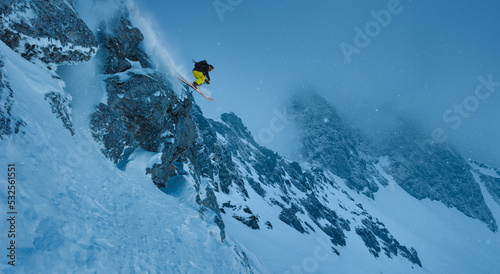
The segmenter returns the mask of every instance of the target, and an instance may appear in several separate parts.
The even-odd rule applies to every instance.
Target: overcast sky
[[[492,0],[477,1],[455,0],[400,0],[341,1],[323,0],[264,1],[260,0],[189,0],[134,0],[140,14],[149,20],[158,37],[159,43],[166,48],[183,73],[191,77],[192,60],[206,59],[215,66],[208,91],[216,102],[209,102],[198,96],[196,100],[208,117],[215,118],[222,113],[231,111],[240,116],[260,143],[285,153],[288,131],[276,126],[283,103],[292,92],[304,85],[311,86],[335,106],[346,122],[362,129],[368,134],[378,136],[391,131],[401,116],[414,117],[430,137],[434,132],[457,145],[466,155],[500,167],[500,82],[500,55],[498,51],[500,47],[500,2]],[[270,129],[274,136],[265,135]]]

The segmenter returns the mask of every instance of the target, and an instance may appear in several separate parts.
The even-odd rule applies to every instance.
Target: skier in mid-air
[[[210,101],[214,101],[215,100],[211,98],[202,92],[199,88],[199,86],[200,86],[204,83],[210,84],[210,80],[209,72],[213,70],[214,68],[212,65],[208,64],[206,60],[201,61],[199,62],[192,61],[196,64],[192,72],[195,77],[196,77],[196,81],[192,83],[186,79],[178,73],[177,72],[177,77],[180,82],[190,87],[195,90],[201,95],[205,98]]]
[[[196,81],[192,83],[195,88],[197,88],[204,83],[210,84],[210,80],[209,71],[211,71],[215,68],[210,64],[208,64],[206,60],[204,60],[199,62],[195,62],[195,66],[192,72],[195,77],[196,77]]]

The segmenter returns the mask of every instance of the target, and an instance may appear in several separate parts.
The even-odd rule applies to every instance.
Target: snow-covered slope
[[[2,273],[32,273],[107,272],[112,273],[135,272],[159,272],[226,273],[247,272],[242,253],[237,252],[229,241],[221,243],[217,226],[207,223],[192,204],[184,204],[159,190],[144,172],[148,162],[135,161],[126,171],[122,171],[100,152],[100,148],[92,139],[89,128],[75,130],[74,136],[52,110],[45,94],[52,93],[67,95],[60,85],[61,81],[55,79],[45,70],[27,61],[0,41],[2,82],[8,83],[12,92],[12,107],[5,118],[23,122],[17,134],[3,135],[0,144],[0,165],[6,169],[8,164],[14,164],[16,168],[16,225],[15,230],[16,266],[10,266],[4,255],[1,263]],[[7,211],[7,181],[6,173],[0,179],[1,187],[2,215]],[[3,221],[0,242],[4,247],[9,242],[6,221]],[[3,106],[6,101],[7,90],[4,86],[1,91]]]
[[[199,128],[198,150],[200,159],[208,159],[200,163],[203,176],[215,191],[228,238],[233,238],[252,259],[268,267],[271,272],[307,272],[330,273],[333,269],[341,273],[495,273],[500,265],[496,255],[499,251],[500,236],[479,220],[468,217],[454,208],[448,208],[439,202],[427,200],[420,201],[405,191],[391,174],[395,159],[388,156],[368,157],[358,146],[357,151],[363,157],[366,167],[361,171],[375,182],[377,191],[361,191],[344,179],[334,174],[330,166],[313,161],[299,165],[257,145],[240,120],[233,114],[223,114],[220,121],[205,120],[195,108],[192,114]],[[481,194],[496,220],[499,216],[500,205],[494,200],[497,195],[483,187],[486,178],[497,188],[498,173],[493,169],[469,163],[469,169],[464,171],[474,175],[476,185],[482,188]],[[327,117],[331,111],[324,111],[325,119],[316,119],[323,132],[328,132],[326,119],[332,121],[332,117]],[[313,146],[317,155],[327,152],[310,138],[306,141]],[[347,133],[337,132],[345,127],[338,127],[339,121],[329,129],[340,135]],[[332,108],[314,100],[313,108]],[[313,118],[303,117],[309,124],[311,130]]]

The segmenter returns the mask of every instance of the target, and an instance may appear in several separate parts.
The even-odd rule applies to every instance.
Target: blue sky
[[[258,136],[265,129],[269,129],[285,101],[301,86],[311,86],[332,103],[346,121],[373,136],[379,136],[392,131],[402,116],[415,118],[429,136],[437,129],[467,155],[500,167],[500,129],[500,87],[493,86],[493,91],[483,88],[477,96],[475,89],[482,83],[478,77],[486,79],[491,75],[491,82],[500,82],[500,42],[498,38],[500,2],[488,0],[476,2],[462,0],[454,1],[407,0],[347,1],[259,1],[239,0],[201,1],[170,1],[134,0],[143,16],[150,18],[159,40],[168,50],[176,62],[190,72],[192,60],[206,59],[215,66],[208,91],[217,101],[209,102],[200,97],[196,99],[207,116],[214,118],[224,112],[232,111],[241,117],[258,141],[285,154],[290,145],[291,125],[286,125],[288,130],[275,130],[273,138],[264,140]],[[347,58],[341,46],[349,45],[357,50]],[[363,41],[357,29],[365,35]]]

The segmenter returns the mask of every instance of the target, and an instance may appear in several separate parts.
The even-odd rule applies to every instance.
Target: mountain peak
[[[370,197],[378,190],[378,186],[367,173],[367,163],[363,156],[359,152],[363,140],[348,127],[344,123],[333,106],[331,105],[315,91],[310,88],[304,88],[294,95],[288,110],[292,118],[295,122],[300,130],[299,134],[302,141],[301,154],[306,162],[314,163],[324,167],[328,167],[334,173],[345,179],[346,183],[349,187]]]

